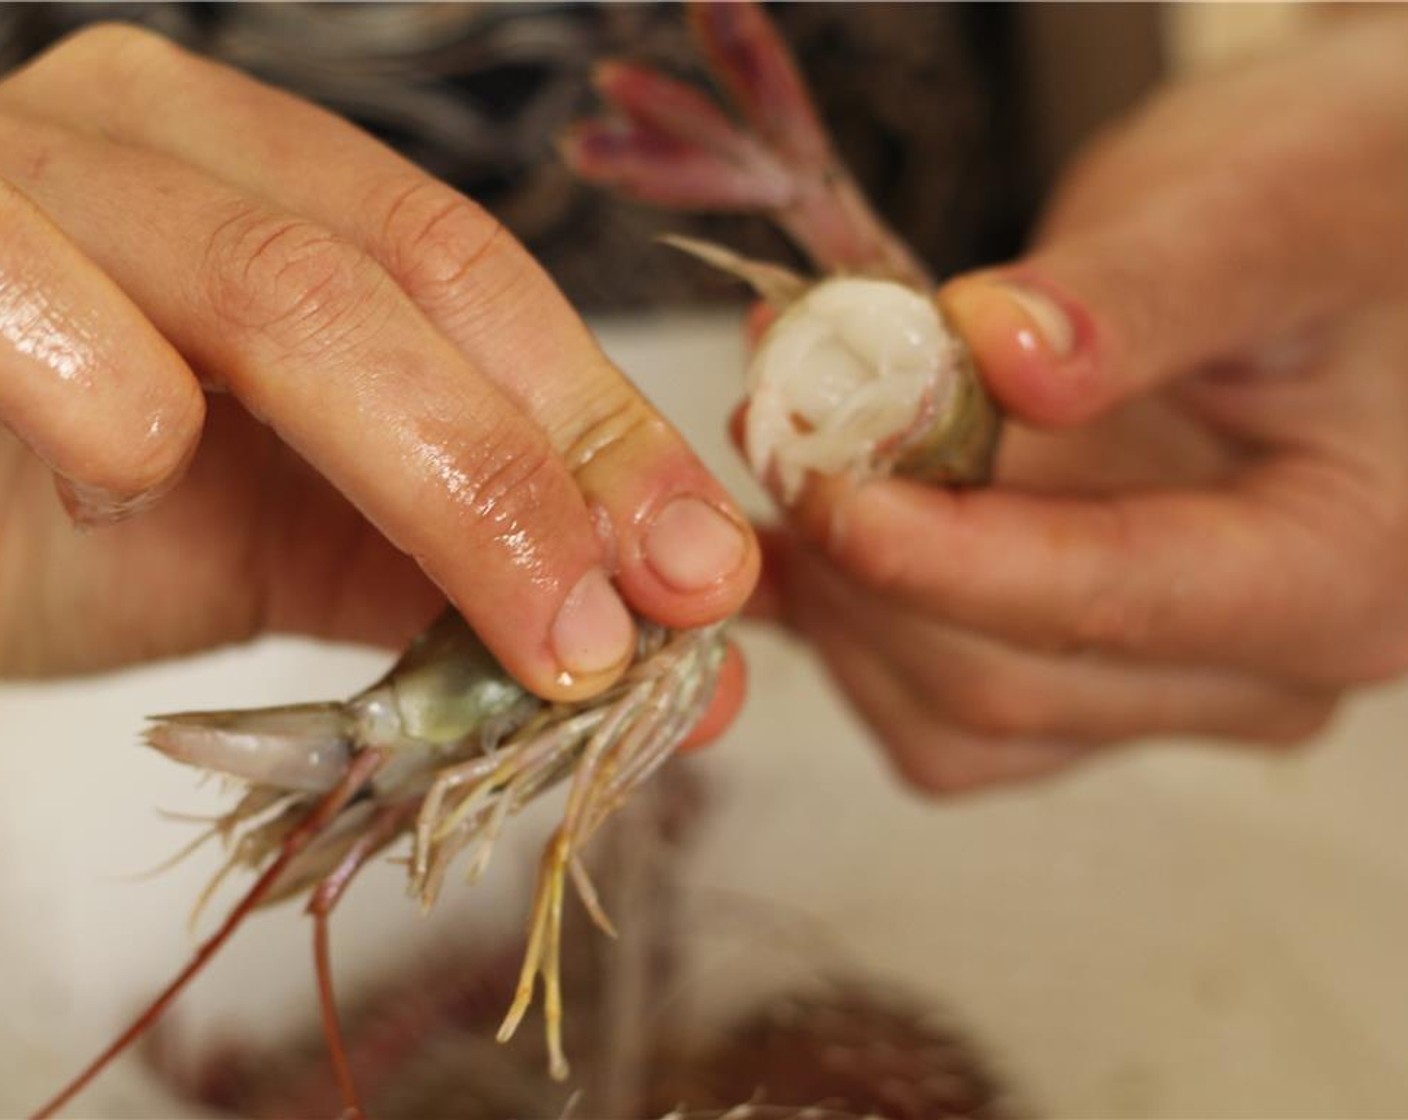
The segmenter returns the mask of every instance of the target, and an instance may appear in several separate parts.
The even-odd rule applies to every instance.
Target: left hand
[[[578,701],[600,693],[623,674],[636,649],[635,616],[682,628],[731,616],[752,590],[758,551],[740,513],[681,438],[608,359],[546,273],[486,211],[342,119],[135,27],[92,25],[0,80],[0,676],[94,671],[279,631],[388,644],[404,642],[449,600],[518,682],[549,701]],[[716,715],[727,706],[733,674],[720,688]]]
[[[1398,12],[1259,67],[1175,89],[1097,145],[1066,179],[1028,259],[949,283],[938,298],[1013,418],[994,487],[979,492],[932,489],[902,480],[814,485],[783,532],[765,543],[769,578],[760,602],[811,641],[906,778],[934,793],[1045,774],[1116,742],[1169,732],[1285,745],[1320,730],[1346,688],[1397,676],[1408,667],[1408,256],[1408,48]]]

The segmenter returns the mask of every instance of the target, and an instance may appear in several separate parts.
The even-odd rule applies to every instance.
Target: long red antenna
[[[329,917],[354,877],[378,851],[395,838],[408,818],[414,815],[417,803],[410,802],[382,809],[333,870],[317,886],[306,909],[313,921],[315,969],[318,987],[322,1026],[336,1083],[344,1104],[341,1120],[364,1120],[365,1115],[355,1083],[336,1007],[329,946]]]
[[[200,946],[189,963],[137,1017],[130,1026],[54,1097],[34,1113],[33,1120],[43,1120],[53,1115],[93,1081],[112,1061],[126,1050],[150,1027],[236,931],[250,913],[263,901],[292,860],[314,840],[352,799],[383,763],[383,755],[374,748],[359,753],[340,782],[318,802],[306,818],[283,842],[277,855],[210,938]]]

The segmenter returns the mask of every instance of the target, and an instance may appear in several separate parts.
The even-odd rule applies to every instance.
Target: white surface
[[[707,763],[720,803],[695,866],[701,901],[727,927],[723,893],[763,900],[795,938],[745,920],[708,942],[700,966],[720,989],[774,985],[824,957],[806,938],[832,939],[842,954],[943,1001],[990,1044],[1041,1114],[1071,1116],[1408,1116],[1408,827],[1400,808],[1408,783],[1408,689],[1362,699],[1315,749],[1286,760],[1179,747],[1150,749],[1038,789],[934,807],[903,793],[802,652],[778,637],[749,635],[753,698],[737,729]],[[0,1117],[24,1112],[63,1080],[190,952],[185,916],[215,853],[142,882],[120,878],[160,862],[190,831],[154,816],[156,807],[198,812],[219,803],[216,789],[196,791],[192,773],[134,745],[145,712],[343,695],[379,669],[380,657],[281,643],[77,685],[0,690]],[[736,487],[745,483],[720,431],[735,394],[742,359],[729,320],[706,318],[608,327],[607,345]],[[295,907],[260,916],[176,1009],[191,1046],[214,1030],[262,1030],[313,1006],[306,934]],[[487,939],[521,914],[462,891],[427,922],[402,900],[397,868],[384,868],[354,890],[335,934],[338,969],[352,988],[389,960],[447,940]],[[106,1076],[74,1116],[174,1115],[131,1064]],[[506,854],[490,893],[515,888],[526,864],[527,838]]]

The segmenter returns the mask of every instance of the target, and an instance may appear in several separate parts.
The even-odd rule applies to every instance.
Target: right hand
[[[1011,420],[993,488],[954,492],[893,478],[857,486],[831,479],[809,493],[768,555],[774,610],[812,642],[908,779],[934,794],[1035,777],[1149,735],[1201,736],[1280,747],[1318,734],[1344,693],[1408,674],[1408,377],[1408,263],[1408,22],[1398,10],[1349,25],[1274,59],[1172,88],[1101,140],[1066,175],[1030,253],[1018,261],[949,281],[938,297]]]
[[[41,674],[96,669],[247,637],[266,629],[390,643],[406,639],[447,595],[519,681],[549,699],[587,697],[617,677],[633,651],[632,611],[675,627],[707,623],[737,611],[757,578],[757,546],[741,514],[673,430],[606,359],[549,278],[488,214],[341,119],[137,29],[109,25],[83,31],[0,82],[0,423],[0,535],[0,673]],[[68,517],[48,491],[52,470]],[[68,519],[99,531],[75,534]]]

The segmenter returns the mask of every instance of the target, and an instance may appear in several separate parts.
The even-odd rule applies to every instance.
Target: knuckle
[[[137,91],[146,89],[154,76],[169,76],[173,69],[195,62],[197,57],[164,35],[139,25],[117,21],[101,21],[76,30],[53,45],[16,76],[21,83],[33,80],[41,84],[50,71],[81,72],[95,85],[104,89],[108,113],[125,114],[142,101]]]
[[[497,525],[541,524],[560,503],[553,499],[561,493],[566,474],[546,440],[520,432],[518,438],[500,436],[477,447],[466,464],[467,478],[462,494],[463,506],[476,521]]]
[[[466,298],[468,277],[501,245],[509,242],[505,227],[484,209],[451,188],[418,174],[408,182],[400,179],[384,190],[391,196],[379,205],[386,213],[380,241],[387,267],[414,301],[428,309],[451,307]]]
[[[366,328],[379,294],[378,273],[372,261],[355,247],[315,222],[241,205],[210,236],[204,270],[209,304],[220,321],[237,331],[263,334],[282,347],[297,350],[323,350],[342,345]]]
[[[620,449],[641,446],[658,441],[667,434],[666,424],[642,399],[622,383],[597,394],[595,399],[583,409],[575,410],[572,433],[564,433],[561,443],[564,449],[562,456],[567,469],[576,475],[604,456],[608,457]]]

